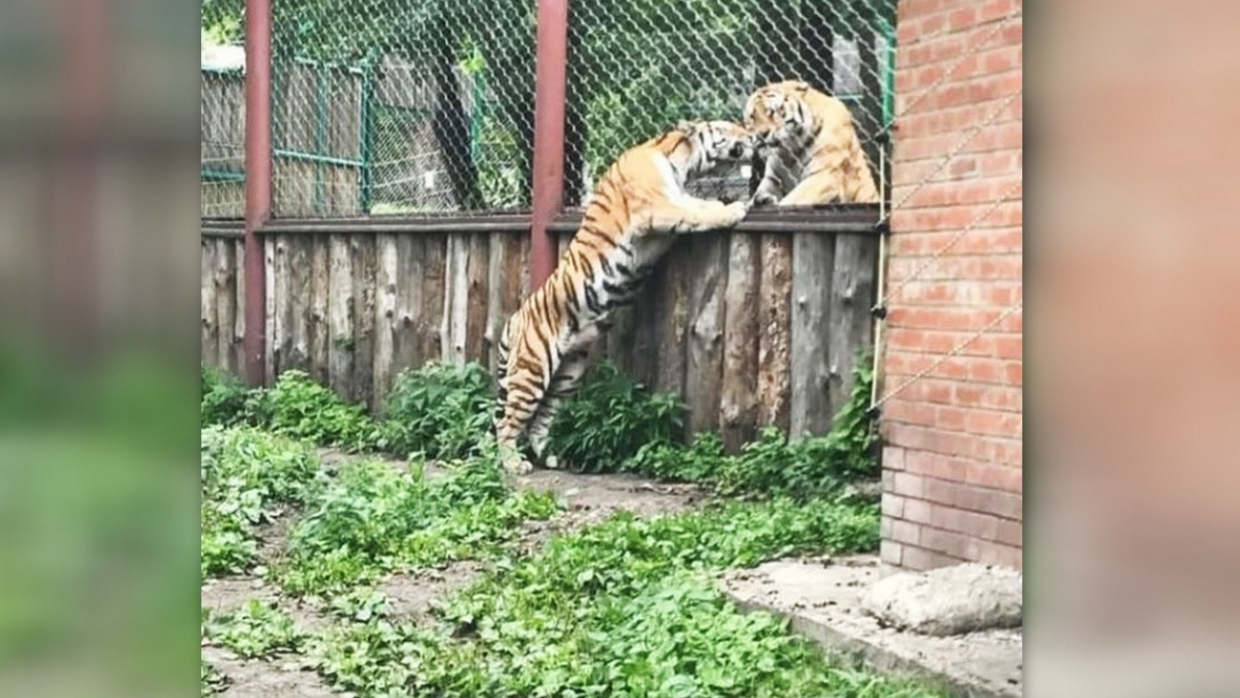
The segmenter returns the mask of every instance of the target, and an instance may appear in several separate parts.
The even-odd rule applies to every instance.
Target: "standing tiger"
[[[498,343],[496,435],[504,468],[513,473],[528,472],[533,466],[521,456],[516,442],[526,431],[533,456],[550,468],[558,467],[554,456],[543,458],[550,427],[559,404],[574,392],[585,370],[589,348],[611,327],[613,310],[631,304],[640,284],[673,243],[675,235],[733,227],[747,214],[747,202],[726,203],[693,197],[684,189],[687,180],[740,164],[752,156],[751,140],[742,125],[724,121],[681,122],[676,129],[625,151],[605,173],[583,215],[582,224],[561,257],[553,273],[507,321]]]
[[[744,122],[765,161],[765,172],[751,202],[756,206],[778,202],[780,206],[820,204],[838,202],[878,202],[879,196],[869,165],[861,148],[851,113],[841,100],[818,91],[801,81],[782,81],[757,89],[748,99],[744,109]]]

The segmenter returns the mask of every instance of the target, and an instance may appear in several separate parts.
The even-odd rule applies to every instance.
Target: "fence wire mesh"
[[[274,212],[277,216],[383,214],[409,215],[520,209],[529,206],[533,123],[534,3],[514,0],[430,0],[419,2],[388,0],[274,0],[272,21],[273,83]]]
[[[668,129],[679,119],[717,118],[739,120],[745,99],[756,87],[779,80],[799,79],[840,98],[850,107],[871,164],[878,165],[885,142],[879,135],[891,117],[894,44],[895,0],[792,0],[777,3],[740,0],[572,0],[570,7],[565,201],[570,206],[584,201],[595,181],[617,155],[631,145]],[[703,195],[742,197],[748,193],[748,169],[729,180],[703,181],[695,188]]]
[[[535,0],[272,0],[273,209],[276,216],[433,215],[529,209],[533,144]],[[673,126],[679,118],[739,118],[745,98],[760,84],[799,78],[842,99],[852,108],[868,157],[879,166],[884,128],[891,121],[895,0],[796,0],[772,4],[749,0],[574,0],[570,5],[565,181],[565,206],[581,206],[598,177],[622,150]],[[217,88],[204,62],[203,147],[204,215],[225,215],[240,203],[244,89],[239,67],[232,72],[229,89]],[[203,37],[240,49],[244,0],[204,0]],[[701,183],[705,194],[743,196],[748,191],[747,172],[727,180]]]

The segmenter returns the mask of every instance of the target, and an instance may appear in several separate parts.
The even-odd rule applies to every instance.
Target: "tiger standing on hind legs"
[[[575,391],[585,371],[589,349],[610,327],[612,312],[631,304],[642,282],[680,234],[730,228],[746,217],[748,202],[727,203],[693,197],[684,189],[688,180],[741,164],[753,156],[751,141],[742,125],[724,121],[681,122],[676,129],[625,151],[601,178],[583,215],[582,224],[561,257],[553,273],[508,320],[498,341],[496,436],[504,469],[515,474],[529,472],[534,466],[520,454],[518,439],[526,433],[534,458],[550,468],[558,467],[554,456],[544,458],[551,423],[560,404]]]
[[[767,85],[755,91],[747,100],[744,110],[744,121],[764,162],[764,174],[752,200],[754,207],[775,203],[782,206],[856,202],[871,203],[879,201],[878,189],[858,137],[852,114],[841,100],[818,91],[801,81],[790,80]]]

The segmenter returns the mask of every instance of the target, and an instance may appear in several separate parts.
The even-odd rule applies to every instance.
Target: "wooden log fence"
[[[719,431],[730,450],[753,438],[760,427],[774,425],[795,435],[825,432],[848,395],[856,355],[870,347],[879,214],[876,206],[850,205],[813,210],[755,212],[735,230],[687,236],[677,241],[629,310],[623,311],[596,354],[609,356],[644,385],[681,394],[689,407],[688,432]],[[498,331],[530,290],[529,216],[507,215],[449,219],[421,218],[275,220],[262,227],[267,285],[266,380],[270,381],[287,369],[301,369],[349,399],[379,409],[398,373],[433,360],[476,361],[494,369]],[[202,362],[240,374],[244,369],[241,347],[244,330],[244,253],[239,220],[204,219],[202,229]],[[565,213],[548,226],[564,246],[578,226],[579,214]]]

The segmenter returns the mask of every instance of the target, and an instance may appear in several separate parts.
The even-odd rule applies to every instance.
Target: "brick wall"
[[[1022,19],[1003,19],[1021,10],[1019,1],[903,0],[898,4],[895,141],[892,170],[892,232],[888,265],[888,312],[883,351],[883,391],[893,390],[949,353],[1022,300],[1022,125],[1021,98],[1005,106],[1005,99],[1022,91]],[[882,418],[884,483],[881,554],[885,562],[921,570],[966,560],[1020,567],[1022,534],[1022,313],[1017,311],[884,404]],[[971,229],[921,274],[916,271],[964,229]],[[994,113],[998,116],[963,146],[959,145]]]

